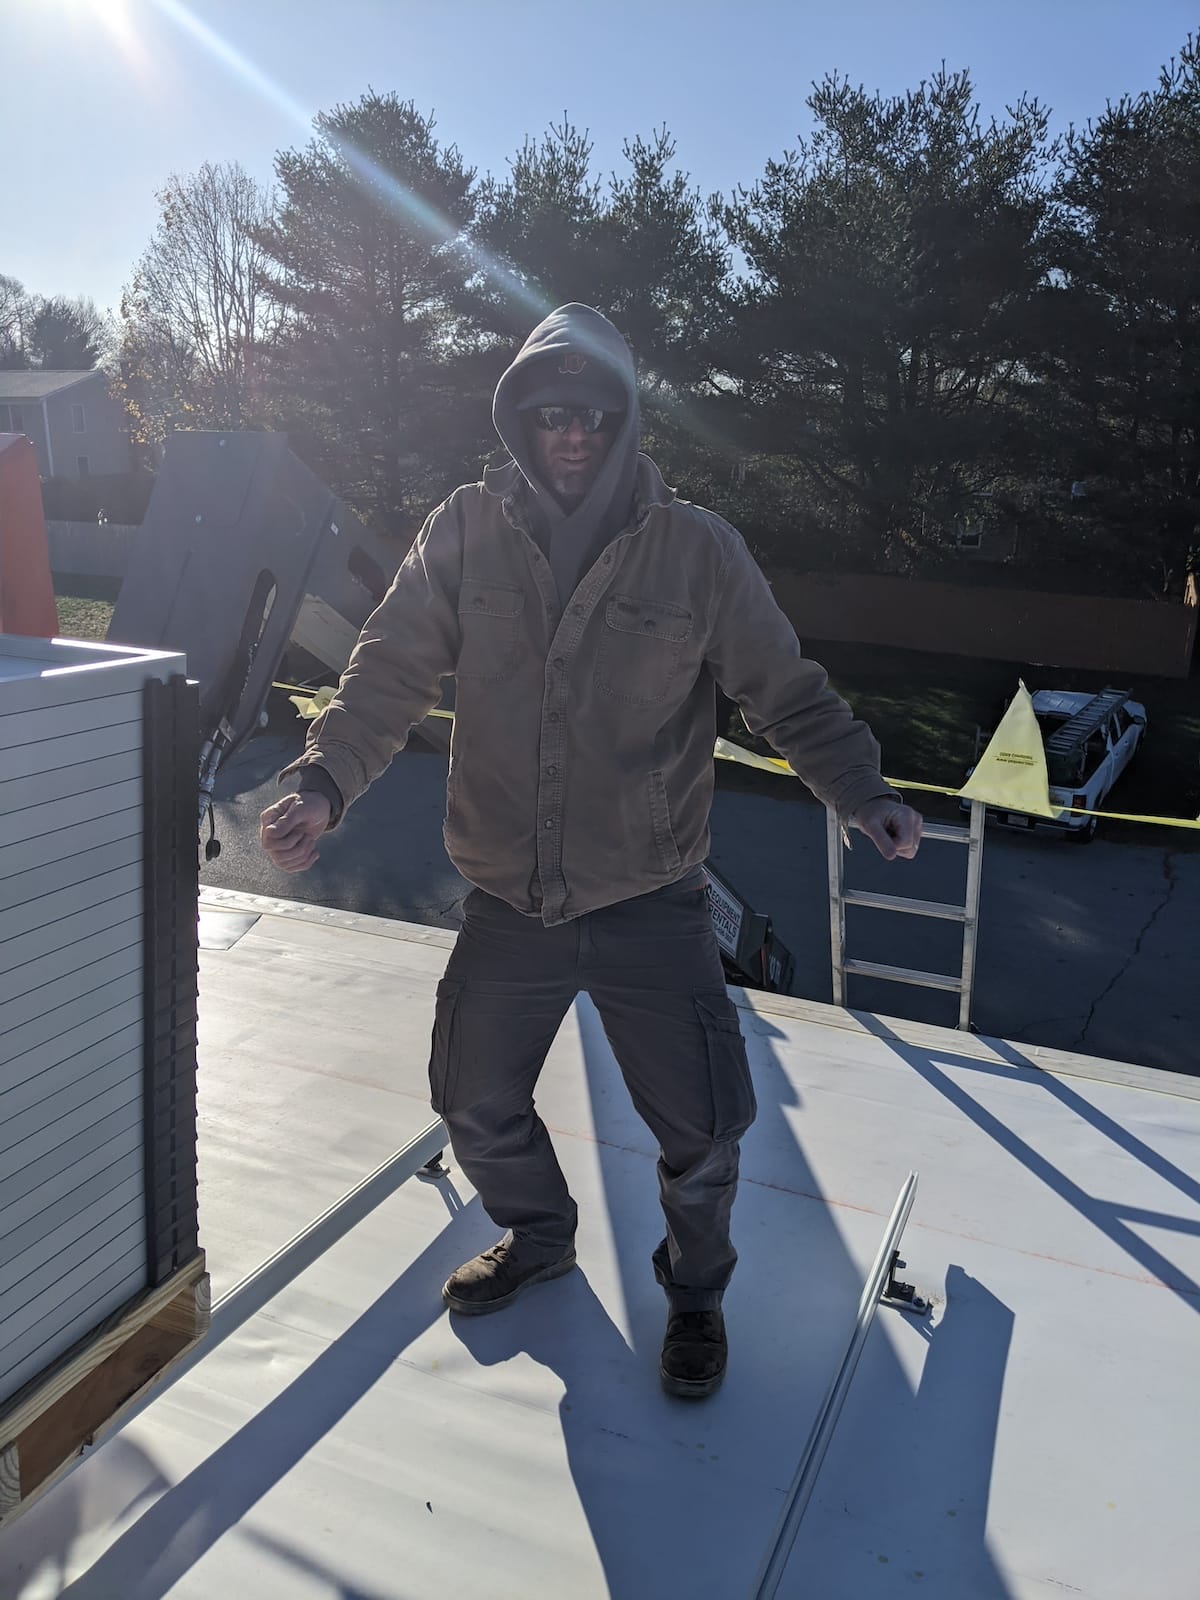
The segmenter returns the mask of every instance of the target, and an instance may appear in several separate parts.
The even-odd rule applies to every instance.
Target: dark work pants
[[[465,920],[438,991],[430,1072],[433,1106],[446,1123],[456,1158],[492,1219],[534,1253],[556,1260],[573,1241],[578,1213],[532,1096],[550,1046],[576,994],[587,991],[596,1007],[636,1108],[660,1145],[658,1173],[667,1234],[653,1256],[654,1272],[676,1310],[718,1306],[736,1260],[728,1229],[738,1174],[739,1140],[754,1118],[755,1104],[744,1044],[725,982],[699,869],[676,884],[550,928],[476,889],[464,901]]]

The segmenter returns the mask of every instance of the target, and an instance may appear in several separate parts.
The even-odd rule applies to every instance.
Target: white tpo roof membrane
[[[816,1412],[844,1350],[862,1285],[909,1167],[921,1182],[903,1245],[906,1273],[935,1303],[924,1322],[880,1308],[779,1592],[787,1600],[865,1600],[907,1592],[940,1600],[1194,1600],[1199,1593],[1196,1488],[1200,1466],[1200,1098],[1192,1080],[738,991],[761,1113],[746,1140],[734,1231],[742,1260],[726,1302],[732,1357],[724,1390],[701,1405],[665,1398],[656,1371],[666,1306],[648,1263],[660,1231],[652,1139],[630,1106],[593,1009],[581,999],[551,1052],[538,1100],[581,1208],[580,1269],[493,1317],[449,1320],[437,1292],[452,1267],[497,1237],[464,1178],[405,1184],[0,1534],[0,1594],[7,1600],[214,1600],[600,1600],[737,1600],[751,1595]],[[201,1226],[216,1299],[430,1121],[425,1073],[435,985],[451,939],[434,931],[208,890],[201,972]]]

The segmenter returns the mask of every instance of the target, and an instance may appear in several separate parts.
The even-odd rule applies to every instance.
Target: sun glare
[[[127,63],[142,75],[151,72],[151,60],[142,34],[147,12],[145,0],[57,0],[57,9],[73,32],[82,33],[84,29],[94,30],[98,26],[116,45]]]

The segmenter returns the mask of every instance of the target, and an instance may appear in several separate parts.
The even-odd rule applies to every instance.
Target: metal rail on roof
[[[914,1201],[919,1175],[911,1170],[896,1202],[878,1252],[865,1283],[845,1352],[814,1422],[767,1555],[753,1589],[752,1600],[774,1600],[801,1523],[883,1293],[889,1281],[900,1240]],[[918,1309],[926,1303],[917,1301]]]

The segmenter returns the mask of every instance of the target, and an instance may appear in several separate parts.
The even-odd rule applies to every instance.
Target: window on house
[[[89,476],[90,468],[89,457],[85,455],[81,455],[77,457],[77,468],[78,476],[82,478]]]
[[[0,404],[0,432],[19,434],[24,433],[24,425],[23,410],[21,406],[6,404]]]
[[[80,403],[74,403],[71,407],[73,432],[82,433],[86,432],[85,411],[84,405]]]

